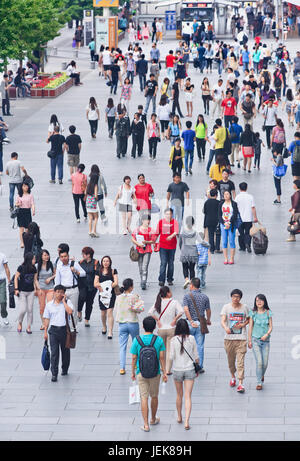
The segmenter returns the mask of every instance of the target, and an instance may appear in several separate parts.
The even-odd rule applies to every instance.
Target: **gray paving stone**
[[[70,425],[50,424],[46,425],[26,424],[22,424],[18,426],[18,431],[23,432],[50,432],[73,433],[82,433],[91,432],[93,429],[93,425]]]
[[[252,434],[246,433],[235,433],[234,435],[234,439],[236,442],[239,441],[284,441],[285,437],[284,433],[250,433]],[[231,439],[225,434],[220,434],[208,433],[207,437],[207,441],[228,441]]]

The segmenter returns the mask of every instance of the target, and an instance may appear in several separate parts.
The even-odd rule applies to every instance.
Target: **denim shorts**
[[[183,382],[185,380],[193,380],[196,378],[196,374],[194,369],[190,369],[192,370],[180,371],[173,371],[173,376],[175,381],[179,382]]]

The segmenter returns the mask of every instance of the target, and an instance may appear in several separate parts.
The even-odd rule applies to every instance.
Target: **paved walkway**
[[[79,324],[78,347],[72,353],[70,375],[54,384],[50,382],[50,374],[42,371],[40,358],[43,341],[40,325],[38,303],[35,301],[33,335],[16,334],[18,309],[9,312],[10,327],[0,326],[0,334],[6,339],[6,360],[0,360],[0,440],[200,440],[300,440],[300,363],[292,358],[292,338],[299,334],[299,244],[285,243],[290,197],[292,191],[290,171],[283,180],[282,206],[276,207],[273,203],[275,193],[270,162],[270,153],[264,148],[262,156],[262,169],[249,174],[239,170],[233,178],[236,185],[244,179],[249,183],[249,191],[254,194],[259,218],[266,225],[270,242],[267,255],[263,257],[238,253],[234,267],[224,267],[222,255],[215,255],[211,266],[207,272],[207,294],[210,298],[212,307],[212,326],[206,339],[205,358],[206,373],[197,378],[193,394],[192,427],[188,433],[176,423],[174,382],[170,379],[159,403],[160,425],[152,428],[150,434],[140,432],[141,418],[139,405],[128,406],[128,389],[130,382],[130,353],[127,358],[127,375],[119,376],[117,327],[112,342],[100,334],[100,312],[95,302],[90,329],[85,329],[83,324]],[[115,140],[109,140],[103,114],[109,91],[96,70],[85,73],[82,87],[74,87],[57,99],[42,104],[38,101],[19,101],[12,105],[16,115],[15,126],[9,134],[14,143],[4,149],[5,164],[13,150],[19,152],[21,160],[35,181],[36,220],[39,224],[44,245],[55,260],[57,244],[63,241],[70,242],[71,254],[80,259],[80,249],[87,244],[94,246],[97,258],[109,253],[122,281],[125,277],[133,277],[139,292],[137,265],[128,262],[130,239],[114,232],[114,209],[108,208],[110,234],[99,225],[100,239],[90,241],[86,223],[76,224],[66,164],[64,185],[49,185],[49,161],[46,155],[49,146],[45,143],[50,115],[55,112],[66,128],[75,123],[83,140],[81,160],[86,164],[88,172],[91,163],[98,163],[107,179],[109,199],[113,200],[123,176],[130,173],[135,185],[137,173],[143,172],[152,184],[159,199],[165,198],[167,185],[172,181],[168,163],[170,146],[168,141],[159,145],[157,163],[149,162],[146,143],[144,157],[134,160],[128,155],[126,159],[118,160],[115,153]],[[246,394],[240,395],[229,387],[229,376],[219,315],[222,305],[229,300],[230,291],[237,287],[243,290],[245,303],[251,308],[256,294],[265,292],[274,315],[274,331],[272,335],[270,359],[264,390],[256,392],[255,364],[251,350],[246,354]],[[8,179],[3,178],[4,194],[0,199],[0,250],[7,255],[12,274],[22,259],[17,230],[12,230],[8,210]],[[190,187],[193,201],[193,212],[202,224],[201,208],[207,181],[203,163],[194,162],[193,176],[185,179]],[[84,110],[90,96],[95,96],[101,108],[101,121],[97,140],[91,140]],[[156,297],[159,257],[154,255],[150,264],[149,288],[144,295],[147,312]],[[177,251],[176,259],[174,297],[181,301],[184,293],[182,272]],[[194,115],[203,111],[199,87],[203,78],[192,69],[191,76],[197,90]],[[136,79],[131,106],[132,113],[138,103],[145,103]],[[260,115],[255,122],[255,129],[259,130],[263,123]],[[288,139],[292,137],[293,130],[288,128]],[[184,100],[181,96],[181,103],[185,113]],[[80,58],[80,68],[85,66]]]

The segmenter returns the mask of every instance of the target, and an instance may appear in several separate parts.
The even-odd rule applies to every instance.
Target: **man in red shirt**
[[[167,77],[169,78],[171,86],[174,82],[175,75],[174,72],[174,64],[177,60],[177,59],[173,54],[173,50],[170,50],[168,56],[167,54],[166,59]]]
[[[233,118],[236,114],[236,108],[237,104],[235,98],[232,97],[232,93],[230,90],[226,90],[226,98],[222,101],[221,105],[222,109],[222,118],[224,114],[224,123],[226,128],[229,128],[229,123],[231,126]]]
[[[150,215],[151,213],[151,198],[154,194],[154,191],[151,185],[145,182],[145,178],[144,174],[140,174],[139,173],[138,178],[139,183],[135,185],[135,193],[137,201],[137,206],[136,206],[138,213],[139,211],[140,218],[144,215]]]
[[[177,236],[179,233],[179,228],[178,223],[173,217],[173,213],[172,209],[168,208],[165,211],[165,218],[159,221],[156,232],[156,238],[160,237],[160,265],[159,282],[159,286],[164,286],[166,278],[166,271],[167,273],[167,279],[168,285],[173,285],[174,261],[177,243]]]

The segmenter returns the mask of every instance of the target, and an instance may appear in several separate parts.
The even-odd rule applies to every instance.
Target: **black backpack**
[[[142,377],[146,379],[157,377],[159,368],[159,363],[156,349],[154,348],[154,344],[158,336],[153,335],[150,345],[145,345],[142,340],[140,336],[137,336],[136,338],[141,347],[139,358],[139,366]]]
[[[223,149],[225,154],[227,155],[231,154],[232,145],[228,129],[226,127],[226,138],[225,140]]]

